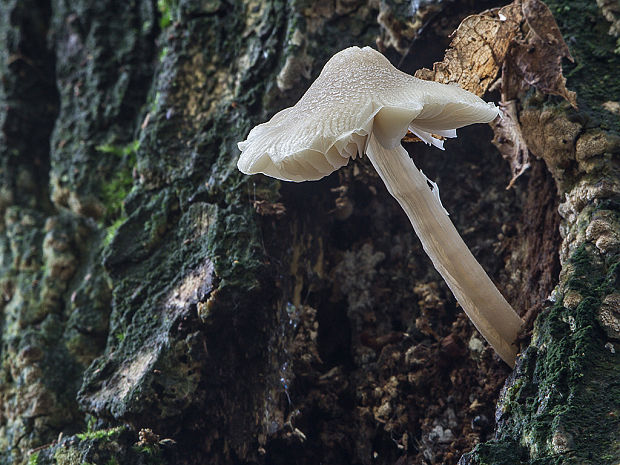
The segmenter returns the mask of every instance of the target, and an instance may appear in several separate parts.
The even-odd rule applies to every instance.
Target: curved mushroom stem
[[[393,149],[385,149],[371,132],[366,153],[390,193],[399,203],[409,218],[416,233],[420,239],[424,249],[468,316],[483,336],[507,364],[514,368],[517,350],[515,342],[523,321],[502,296],[470,251],[456,230],[439,201],[427,184],[426,178],[416,167],[405,149],[399,144]]]

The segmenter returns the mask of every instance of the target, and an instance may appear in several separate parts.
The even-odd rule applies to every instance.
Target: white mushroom
[[[336,54],[327,63],[318,78],[296,104],[279,112],[269,121],[253,128],[245,141],[238,144],[242,153],[238,163],[239,170],[246,174],[262,173],[278,179],[297,182],[320,179],[347,164],[350,158],[366,153],[388,190],[397,200],[409,218],[428,255],[473,323],[506,363],[514,367],[517,349],[515,342],[523,322],[497,289],[462,240],[435,194],[428,186],[426,177],[418,170],[400,142],[409,129],[422,140],[443,149],[442,137],[456,137],[456,129],[469,124],[489,122],[498,117],[499,109],[457,86],[417,79],[394,68],[382,54],[370,48],[351,47]]]

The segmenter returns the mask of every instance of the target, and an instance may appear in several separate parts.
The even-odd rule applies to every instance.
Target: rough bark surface
[[[513,373],[492,353],[466,319],[425,255],[406,218],[364,158],[318,182],[291,185],[260,176],[245,177],[236,170],[237,144],[252,127],[298,99],[332,53],[351,45],[375,45],[403,70],[411,73],[442,59],[450,34],[467,15],[501,5],[497,2],[364,0],[307,1],[139,0],[1,0],[0,21],[0,464],[455,464],[616,464],[620,459],[619,203],[620,97],[615,12],[606,2],[548,0],[575,62],[564,69],[569,89],[577,92],[579,112],[561,100],[525,87],[513,107],[532,165],[506,190],[514,173],[492,144],[489,127],[465,128],[443,153],[414,143],[406,145],[419,167],[441,187],[442,201],[469,246],[515,309],[535,324]]]

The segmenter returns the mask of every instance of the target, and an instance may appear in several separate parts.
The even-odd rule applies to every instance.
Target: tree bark
[[[483,343],[426,257],[405,216],[364,157],[319,182],[292,184],[237,172],[237,144],[251,127],[297,101],[331,55],[349,45],[373,45],[409,74],[442,59],[451,33],[464,17],[502,4],[495,2],[401,2],[394,0],[279,1],[169,0],[2,0],[0,10],[0,291],[0,464],[455,464],[616,464],[620,459],[620,380],[619,206],[620,98],[617,11],[607,2],[546,0],[576,61],[564,67],[569,89],[577,91],[579,110],[532,87],[515,98],[518,121],[531,158],[529,169],[507,190],[512,170],[491,143],[492,131],[486,126],[466,128],[440,152],[417,143],[405,144],[416,164],[441,187],[442,201],[466,243],[514,308],[534,324],[513,372]]]

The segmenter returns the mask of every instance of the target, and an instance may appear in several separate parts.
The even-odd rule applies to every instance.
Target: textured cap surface
[[[334,55],[327,63],[317,79],[295,105],[279,112],[269,121],[253,128],[245,141],[238,144],[242,153],[238,163],[239,170],[246,174],[262,173],[279,179],[293,181],[317,180],[346,165],[351,157],[364,153],[368,134],[372,131],[383,146],[392,147],[398,144],[409,128],[427,142],[432,138],[430,134],[452,135],[454,129],[470,124],[491,121],[498,115],[498,109],[457,86],[421,80],[397,70],[382,54],[368,47],[350,47]]]

